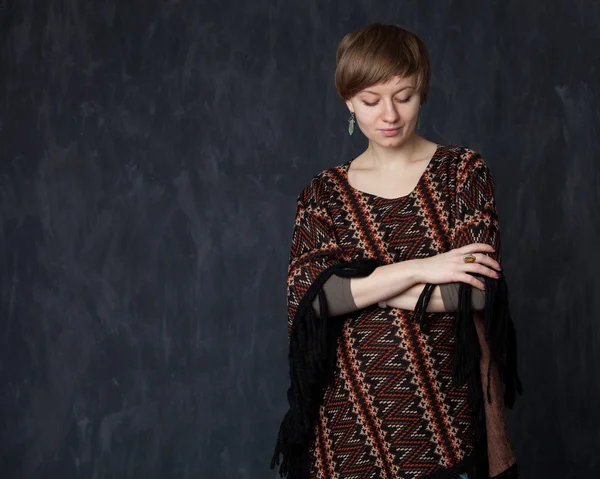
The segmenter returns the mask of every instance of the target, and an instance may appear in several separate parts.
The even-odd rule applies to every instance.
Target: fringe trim
[[[346,315],[333,318],[329,318],[326,298],[322,286],[334,274],[344,277],[361,277],[370,275],[379,264],[375,259],[364,259],[355,261],[339,263],[325,270],[318,276],[302,298],[292,324],[288,357],[291,384],[287,392],[288,402],[290,406],[281,423],[273,456],[271,462],[271,470],[278,464],[280,476],[290,479],[305,479],[309,477],[309,449],[314,439],[314,430],[324,391],[331,381],[336,362],[337,343]],[[320,320],[311,304],[317,294],[319,299]],[[283,458],[280,464],[280,454]]]
[[[481,349],[473,316],[471,301],[472,286],[462,282],[459,287],[458,308],[456,312],[455,335],[455,346],[453,362],[453,380],[458,386],[467,382],[469,398],[473,411],[473,425],[475,437],[481,454],[485,459],[480,466],[469,472],[469,478],[487,478],[487,438],[484,401],[480,371]],[[487,401],[492,404],[491,387],[491,363],[497,364],[504,397],[504,405],[512,409],[517,393],[522,395],[522,386],[517,369],[517,353],[516,332],[510,315],[507,283],[503,274],[499,279],[485,277],[486,293],[484,312],[485,337],[490,349],[490,365],[487,372],[488,376]],[[420,296],[416,306],[414,318],[423,329],[426,325],[425,312],[435,285],[427,284]]]

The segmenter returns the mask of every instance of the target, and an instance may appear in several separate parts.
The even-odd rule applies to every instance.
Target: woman
[[[500,263],[500,234],[493,193],[494,180],[482,156],[467,147],[435,144],[415,133],[420,108],[427,100],[429,88],[429,54],[420,38],[398,26],[373,24],[345,36],[337,50],[336,89],[350,110],[349,133],[353,133],[355,122],[369,140],[368,149],[356,158],[324,171],[312,179],[299,195],[288,273],[288,294],[291,386],[288,391],[290,409],[282,422],[271,468],[283,457],[279,472],[289,478],[379,478],[383,479],[519,477],[505,424],[504,406],[511,406],[520,386],[516,368],[516,342],[508,305],[508,294]]]

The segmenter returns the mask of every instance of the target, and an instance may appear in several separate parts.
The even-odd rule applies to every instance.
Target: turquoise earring
[[[351,111],[351,115],[349,120],[347,121],[349,122],[348,129],[349,135],[352,135],[354,131],[355,119],[355,113]]]
[[[420,128],[420,117],[421,119],[420,113],[418,116],[416,128],[418,131]]]

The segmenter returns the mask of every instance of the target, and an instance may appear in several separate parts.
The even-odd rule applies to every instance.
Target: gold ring
[[[472,263],[476,261],[476,257],[475,256],[471,254],[466,254],[468,255],[463,256],[463,261],[466,263]]]

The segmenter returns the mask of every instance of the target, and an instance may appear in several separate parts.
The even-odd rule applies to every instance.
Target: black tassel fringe
[[[459,287],[458,309],[456,313],[455,336],[455,348],[453,362],[453,379],[458,386],[468,382],[469,398],[472,406],[474,417],[474,432],[478,446],[477,457],[465,472],[475,479],[487,478],[487,446],[485,420],[485,411],[480,369],[481,349],[472,312],[471,299],[472,286],[462,282]],[[522,395],[522,386],[517,369],[517,348],[515,328],[510,315],[507,284],[504,275],[497,279],[485,277],[486,289],[484,315],[485,337],[490,349],[490,366],[487,371],[488,377],[487,399],[491,404],[491,363],[497,364],[504,396],[504,405],[512,409],[517,393]],[[435,285],[427,284],[420,296],[416,306],[414,318],[420,325],[422,329],[425,325],[425,312]]]
[[[323,394],[331,380],[336,361],[337,340],[341,332],[345,316],[329,318],[326,298],[321,286],[334,274],[344,277],[358,277],[370,275],[379,264],[375,259],[365,259],[349,262],[339,263],[322,272],[311,285],[300,303],[291,327],[288,359],[291,382],[287,395],[290,407],[281,423],[273,456],[271,462],[271,470],[278,464],[280,476],[289,479],[306,479],[309,475],[309,451],[314,438],[314,430]],[[320,319],[311,305],[317,294],[319,298]],[[280,464],[280,454],[283,458]]]

